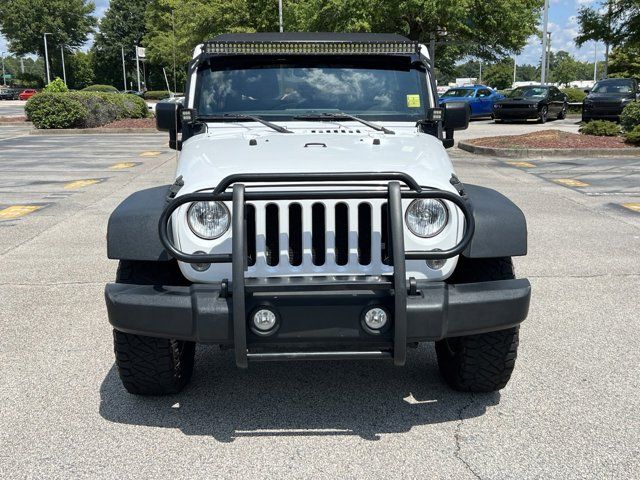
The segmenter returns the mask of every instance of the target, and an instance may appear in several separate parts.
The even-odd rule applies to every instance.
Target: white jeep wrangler
[[[225,34],[197,47],[190,65],[184,105],[157,104],[157,127],[169,133],[171,148],[181,151],[174,183],[137,192],[120,204],[110,217],[108,228],[108,257],[120,260],[116,281],[105,286],[108,315],[114,330],[116,361],[125,389],[134,394],[177,393],[191,378],[196,342],[234,349],[236,366],[246,368],[252,361],[387,359],[404,366],[408,347],[434,341],[443,378],[455,390],[492,391],[505,387],[515,364],[519,324],[528,316],[530,282],[514,277],[511,257],[527,254],[526,222],[521,211],[503,195],[486,188],[460,183],[444,148],[453,146],[453,132],[469,125],[466,104],[449,103],[440,109],[425,47],[398,35],[377,34]]]

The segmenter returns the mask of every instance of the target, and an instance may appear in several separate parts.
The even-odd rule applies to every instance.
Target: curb
[[[29,131],[29,135],[82,135],[105,134],[150,134],[159,132],[154,128],[91,128],[89,129],[33,129]]]
[[[552,157],[572,157],[595,158],[606,156],[640,156],[640,148],[635,147],[629,148],[616,148],[604,149],[600,148],[586,149],[530,149],[524,148],[520,149],[514,148],[499,148],[479,146],[464,142],[458,142],[457,146],[461,149],[474,154],[506,158],[529,158]]]

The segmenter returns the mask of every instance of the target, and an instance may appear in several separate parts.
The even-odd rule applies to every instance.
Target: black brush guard
[[[178,260],[187,263],[232,263],[231,293],[233,300],[233,332],[235,360],[238,367],[246,368],[249,360],[271,360],[359,358],[387,358],[392,357],[395,365],[402,365],[406,362],[407,340],[407,296],[415,280],[406,278],[405,260],[445,259],[460,255],[468,245],[474,234],[474,220],[469,206],[464,198],[456,194],[442,190],[423,188],[410,175],[399,172],[350,172],[346,173],[327,173],[235,174],[224,178],[212,192],[185,194],[171,201],[164,210],[159,221],[159,234],[161,242],[169,253]],[[246,213],[245,201],[286,200],[320,200],[324,199],[387,199],[390,252],[389,260],[394,269],[392,282],[350,281],[347,285],[339,281],[276,282],[272,285],[262,283],[246,285],[244,273],[247,268]],[[378,288],[391,289],[394,299],[394,309],[393,352],[388,351],[249,353],[247,347],[246,304],[245,299],[247,290],[275,291],[303,289],[322,291],[347,287],[354,290],[368,290]],[[182,205],[200,201],[232,201],[232,254],[185,254],[176,248],[169,233],[169,221],[174,211]],[[462,238],[452,249],[433,251],[404,251],[404,225],[402,207],[402,198],[415,199],[419,198],[447,200],[459,207],[465,217],[466,227]],[[351,190],[245,191],[245,183],[268,182],[272,183],[291,182],[302,183],[325,182],[344,182],[361,181],[387,182],[387,190]],[[401,190],[401,182],[409,189]],[[232,192],[226,191],[233,185]]]

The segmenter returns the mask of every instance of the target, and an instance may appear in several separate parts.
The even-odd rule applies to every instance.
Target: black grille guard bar
[[[164,246],[176,259],[190,263],[232,263],[232,315],[234,338],[234,351],[236,366],[246,368],[251,355],[247,348],[246,303],[246,291],[244,273],[247,268],[245,201],[256,200],[337,199],[363,198],[386,198],[388,202],[388,212],[390,263],[393,267],[394,323],[393,348],[392,356],[394,364],[400,366],[406,362],[407,340],[407,306],[406,259],[438,259],[449,258],[459,254],[466,248],[474,233],[474,219],[467,202],[457,195],[442,190],[424,190],[408,175],[396,172],[385,173],[283,174],[252,174],[232,175],[223,180],[212,193],[199,193],[183,195],[170,202],[162,213],[159,223],[159,235]],[[168,234],[170,216],[180,206],[194,201],[232,201],[232,254],[189,255],[176,249]],[[466,228],[463,237],[454,248],[445,251],[405,252],[404,247],[404,222],[401,202],[403,198],[436,198],[450,201],[460,208],[466,220]],[[352,181],[357,180],[388,180],[387,191],[375,190],[351,191],[329,191],[245,192],[245,185],[238,182],[287,181]],[[413,190],[402,192],[399,181],[403,182]],[[233,193],[226,192],[227,187],[233,184]]]
[[[241,174],[228,176],[210,193],[195,193],[182,195],[170,202],[162,213],[159,222],[159,237],[167,252],[180,261],[187,263],[231,263],[233,254],[201,254],[197,255],[184,253],[175,247],[169,233],[169,220],[174,211],[182,205],[199,201],[231,201],[235,204],[234,193],[224,191],[231,185],[240,181],[249,182],[279,182],[302,181],[306,182],[335,181],[400,180],[412,189],[400,192],[401,198],[433,198],[447,200],[459,207],[465,217],[466,227],[463,237],[452,249],[433,251],[404,251],[405,260],[445,259],[453,257],[463,252],[472,238],[475,228],[474,219],[467,201],[458,195],[442,190],[422,189],[411,176],[398,172],[372,173],[320,173],[298,174]],[[381,190],[324,190],[306,191],[278,191],[244,192],[244,201],[348,199],[389,199],[389,192]],[[390,234],[396,225],[403,231],[404,222],[402,212],[396,219],[389,208],[389,217]]]

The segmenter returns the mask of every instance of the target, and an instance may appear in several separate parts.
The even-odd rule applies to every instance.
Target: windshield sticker
[[[406,96],[407,100],[407,107],[410,108],[420,108],[421,106],[420,95],[416,94],[409,94]]]

